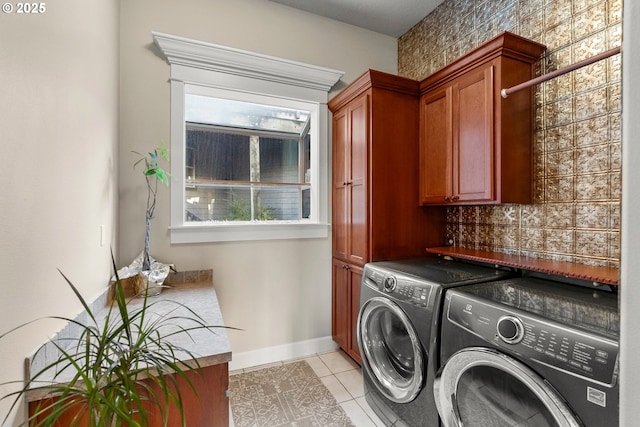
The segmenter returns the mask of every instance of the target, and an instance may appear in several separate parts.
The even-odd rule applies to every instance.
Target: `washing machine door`
[[[567,406],[554,389],[533,371],[523,364],[508,356],[495,350],[486,348],[468,348],[455,353],[444,365],[436,377],[434,385],[434,395],[439,414],[445,427],[512,427],[517,426],[540,427],[570,427],[583,425]]]
[[[357,329],[357,338],[364,368],[380,392],[390,400],[397,403],[407,403],[415,399],[423,386],[423,371],[424,366],[422,348],[417,333],[408,317],[398,304],[386,298],[374,297],[369,300],[362,306],[358,316]]]

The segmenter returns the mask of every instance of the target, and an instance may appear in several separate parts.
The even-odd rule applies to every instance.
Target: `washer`
[[[417,259],[368,263],[364,267],[360,293],[360,305],[356,334],[362,360],[364,386],[366,401],[387,426],[439,426],[439,421],[433,397],[433,382],[437,368],[437,349],[437,332],[444,289],[508,277],[512,272],[432,257]]]
[[[618,424],[618,354],[619,320],[617,297],[614,293],[533,277],[521,277],[448,291],[444,301],[441,334],[441,360],[445,361],[438,373],[434,385],[435,400],[444,427],[559,426],[599,427]]]

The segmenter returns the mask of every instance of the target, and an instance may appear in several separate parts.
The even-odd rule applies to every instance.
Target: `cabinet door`
[[[335,342],[343,349],[348,349],[350,341],[350,334],[349,325],[351,321],[351,299],[349,281],[349,271],[345,262],[334,258],[332,271],[332,336]]]
[[[494,120],[493,105],[494,67],[491,63],[454,81],[453,90],[453,201],[459,202],[480,201],[490,201],[495,199],[494,160],[494,149],[493,126]]]
[[[211,365],[192,370],[186,370],[184,375],[171,374],[174,378],[168,382],[179,389],[181,394],[183,410],[186,420],[186,424],[192,427],[225,427],[229,425],[229,401],[227,395],[229,386],[228,363]],[[147,395],[147,401],[142,403],[146,414],[148,427],[177,426],[182,424],[174,401],[169,403],[167,419],[167,425],[163,421],[162,414],[156,405],[151,402],[151,398]],[[82,426],[89,425],[87,418],[87,407],[83,404],[79,404],[57,417],[52,427]],[[163,392],[156,383],[147,379],[142,381],[145,385],[139,385],[141,395],[145,396],[145,390],[157,396],[162,396]],[[38,405],[45,407],[54,403],[58,397],[29,402],[29,416],[32,417],[38,409]],[[42,417],[35,417],[34,423],[43,422]]]
[[[419,154],[420,162],[420,204],[442,204],[449,201],[450,197],[453,193],[452,176],[452,88],[449,86],[426,94],[421,98],[420,111],[420,150]]]
[[[333,114],[333,123],[332,174],[333,178],[332,189],[332,227],[333,255],[342,259],[347,259],[349,203],[348,205],[349,195],[347,189],[348,174],[347,167],[350,148],[348,121],[348,115],[347,108]]]
[[[346,183],[349,197],[348,222],[348,246],[347,261],[363,266],[368,258],[368,223],[367,214],[368,210],[367,187],[367,172],[369,137],[369,95],[367,93],[353,101],[349,108],[349,122],[350,142],[348,160],[348,179]]]
[[[363,271],[361,267],[349,264],[335,258],[333,259],[332,290],[332,335],[335,342],[348,354],[359,363],[361,363],[361,359],[358,348],[356,330],[360,300],[360,288]]]

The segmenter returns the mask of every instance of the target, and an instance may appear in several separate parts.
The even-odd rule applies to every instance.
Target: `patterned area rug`
[[[282,426],[301,427],[354,427],[349,418],[306,361],[300,361],[238,374],[231,375],[229,386],[232,418],[236,427],[278,427]]]

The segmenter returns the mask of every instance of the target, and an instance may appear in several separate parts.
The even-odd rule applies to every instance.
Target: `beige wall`
[[[536,106],[536,130],[534,148],[534,188],[532,204],[449,208],[447,214],[447,237],[461,246],[528,256],[615,267],[619,265],[620,254],[621,138],[620,132],[621,102],[621,56],[616,56],[534,87]],[[566,66],[621,45],[622,37],[622,0],[563,1],[519,0],[465,2],[456,0],[447,0],[399,39],[399,74],[418,79],[422,78],[505,30],[524,36],[547,46],[547,52],[536,66],[538,73],[545,73]]]
[[[147,151],[169,136],[169,66],[152,47],[151,31],[156,31],[345,71],[341,88],[369,68],[395,73],[397,69],[397,43],[396,39],[316,16],[263,0],[191,0],[187,2],[142,0],[121,2],[121,65],[120,237],[119,256],[121,265],[129,263],[142,249],[144,225],[144,182],[138,171],[131,169],[135,157],[130,150]],[[179,270],[213,268],[215,283],[226,324],[244,329],[230,332],[232,348],[235,354],[331,336],[331,243],[329,238],[321,239],[179,245],[170,245],[167,230],[169,223],[169,190],[162,189],[152,231],[151,252],[160,261],[175,263]]]
[[[82,308],[56,270],[60,269],[77,285],[84,296],[91,300],[101,293],[108,282],[111,270],[110,245],[115,245],[118,84],[118,4],[110,0],[64,0],[46,3],[46,12],[40,15],[0,14],[0,182],[0,270],[2,274],[0,305],[0,333],[20,324],[45,315],[72,316]],[[0,340],[0,383],[22,379],[23,360],[61,326],[58,322],[45,321]],[[100,225],[105,225],[106,243],[100,246]],[[0,403],[0,418],[7,414],[7,403]],[[0,396],[10,388],[0,387]]]

